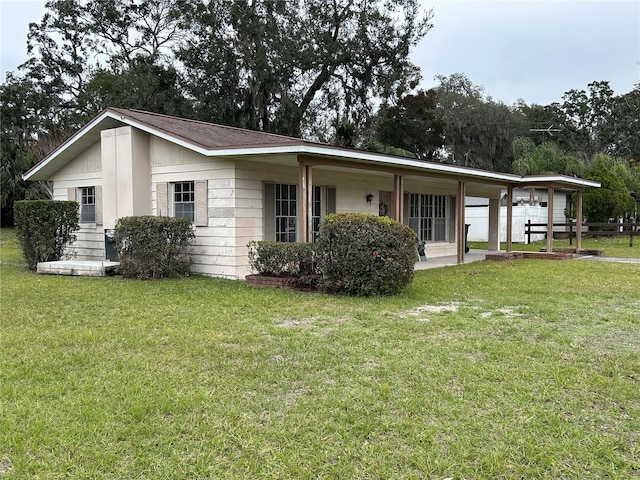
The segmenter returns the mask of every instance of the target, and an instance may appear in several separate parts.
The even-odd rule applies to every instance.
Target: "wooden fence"
[[[582,237],[610,236],[629,236],[629,246],[633,247],[633,237],[640,235],[640,218],[622,223],[597,223],[587,222],[582,224]],[[576,222],[567,222],[565,223],[553,223],[553,227],[564,227],[563,231],[553,231],[554,238],[569,238],[571,244],[576,235]],[[547,235],[547,223],[533,223],[529,220],[525,226],[525,235],[527,238],[527,243],[531,243],[531,235],[538,234],[542,234]]]

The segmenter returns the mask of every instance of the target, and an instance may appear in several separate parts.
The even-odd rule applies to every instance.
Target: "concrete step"
[[[115,270],[119,263],[106,260],[102,261],[90,261],[68,260],[44,262],[37,262],[37,274],[61,275],[74,276],[89,276],[100,277],[115,273]]]

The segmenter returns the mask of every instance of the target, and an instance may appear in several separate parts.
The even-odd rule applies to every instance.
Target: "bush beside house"
[[[14,214],[16,229],[16,234],[29,269],[36,270],[38,262],[44,262],[61,260],[65,255],[65,248],[76,240],[74,233],[79,229],[79,204],[74,201],[26,200],[14,202]]]
[[[381,217],[356,213],[329,214],[323,221],[316,241],[317,263],[322,275],[322,287],[325,291],[358,296],[371,296],[397,294],[413,281],[416,256],[417,237],[409,227],[387,217]]]
[[[314,245],[309,243],[294,243],[270,241],[252,241],[248,243],[250,267],[262,277],[274,277],[279,280],[264,282],[255,281],[255,284],[287,286],[297,288],[314,288],[318,285],[320,276],[315,263]]]
[[[322,224],[315,244],[303,243],[286,243],[270,241],[253,241],[248,244],[250,265],[260,276],[284,278],[286,286],[301,287],[310,287],[318,284],[322,290],[331,293],[343,293],[355,296],[371,296],[397,294],[413,280],[417,240],[414,232],[408,227],[388,218],[354,213],[328,215]],[[274,285],[274,283],[262,282],[266,285]]]
[[[191,264],[189,253],[189,248],[195,237],[190,220],[182,218],[147,216],[120,217],[115,226],[115,241],[120,263],[120,272],[125,278],[153,279],[171,276],[188,276]]]

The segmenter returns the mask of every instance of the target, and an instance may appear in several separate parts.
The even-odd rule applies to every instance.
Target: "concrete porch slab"
[[[416,263],[414,269],[416,270],[423,270],[458,265],[457,259],[457,255],[449,255],[451,256],[429,257],[427,256],[426,260],[422,261]],[[464,263],[471,263],[485,260],[485,256],[490,252],[486,250],[477,250],[473,249],[464,255]]]
[[[106,260],[100,261],[60,260],[62,261],[42,262],[37,263],[37,274],[77,276],[87,276],[102,277],[114,273],[116,268],[120,263]]]

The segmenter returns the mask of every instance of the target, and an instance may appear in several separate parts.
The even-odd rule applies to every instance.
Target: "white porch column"
[[[554,187],[548,187],[548,191],[547,212],[548,216],[547,223],[547,245],[546,249],[548,253],[552,253],[553,249],[553,234],[554,200]]]
[[[583,192],[581,188],[577,190],[576,220],[576,252],[580,252],[582,248],[581,247],[582,233],[583,211]]]
[[[457,230],[458,234],[457,251],[457,263],[459,264],[464,263],[465,245],[465,221],[466,223],[465,214],[465,183],[460,181],[458,182],[457,203]]]
[[[493,251],[500,251],[500,199],[489,199],[489,222],[488,229],[489,227],[488,236],[488,250]]]
[[[506,220],[507,224],[506,227],[506,252],[512,252],[512,240],[513,218],[513,186],[509,186],[507,189],[507,205]]]

